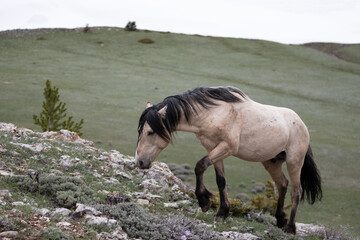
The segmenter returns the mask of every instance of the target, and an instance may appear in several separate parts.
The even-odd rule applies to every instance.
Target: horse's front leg
[[[207,155],[197,162],[195,169],[196,179],[196,188],[195,193],[197,197],[200,206],[203,212],[204,212],[208,211],[211,205],[210,198],[212,195],[206,188],[203,182],[203,174],[208,167],[212,164]]]
[[[224,219],[229,215],[230,205],[227,195],[226,188],[226,181],[224,173],[224,167],[223,162],[222,160],[215,163],[214,164],[216,175],[216,179],[220,196],[220,207],[216,215],[216,218],[222,218]]]
[[[229,205],[226,193],[225,186],[226,184],[224,176],[224,170],[222,160],[231,154],[227,143],[221,142],[217,147],[210,151],[209,150],[209,155],[201,159],[196,165],[195,171],[196,177],[196,190],[195,192],[200,206],[203,212],[205,212],[209,209],[211,205],[210,198],[212,195],[206,188],[203,183],[203,174],[208,167],[213,164],[216,164],[217,181],[221,197],[221,201],[219,213],[215,216],[224,218],[228,215],[229,209],[225,206]]]

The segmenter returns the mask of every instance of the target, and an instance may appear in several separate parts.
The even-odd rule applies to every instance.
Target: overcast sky
[[[175,1],[167,0],[102,0],[98,1],[84,0],[0,0],[0,31],[12,29],[61,27],[66,28],[83,27],[87,24],[91,26],[107,26],[124,27],[128,21],[136,21],[138,29],[144,29],[182,33],[241,38],[262,39],[285,43],[301,43],[319,41],[325,42],[360,43],[360,0],[179,0]]]

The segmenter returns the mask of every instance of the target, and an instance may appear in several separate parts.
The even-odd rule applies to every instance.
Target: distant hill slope
[[[360,62],[360,44],[347,44],[327,43],[306,43],[308,44],[303,44],[303,46],[310,47],[318,50],[346,61],[353,62],[359,64]]]
[[[91,29],[89,33],[85,33],[80,29],[57,29],[15,30],[0,33],[0,121],[14,123],[20,126],[40,130],[33,122],[32,115],[40,113],[43,99],[42,91],[48,78],[60,89],[60,100],[67,103],[68,113],[78,121],[84,117],[83,137],[94,141],[97,148],[116,149],[125,154],[134,155],[137,139],[137,126],[140,115],[148,101],[156,103],[166,97],[197,86],[233,85],[244,91],[255,101],[294,109],[301,117],[309,128],[314,156],[323,178],[324,196],[322,203],[311,206],[304,204],[299,209],[297,219],[302,222],[325,223],[336,225],[349,225],[356,234],[360,232],[359,211],[354,211],[359,205],[360,194],[359,175],[360,163],[357,159],[360,155],[360,82],[359,45],[319,44],[323,46],[331,46],[330,50],[340,58],[309,47],[298,45],[286,45],[268,41],[200,36],[148,31],[127,32],[120,28],[99,27]],[[256,182],[266,182],[270,177],[260,164],[230,158],[224,161],[229,194],[233,197],[240,193],[251,194],[251,186]],[[178,133],[173,144],[163,151],[157,160],[172,163],[186,163],[193,169],[197,161],[207,154],[192,134]],[[205,173],[205,182],[211,189],[216,189],[215,173],[210,169]],[[138,41],[145,38],[153,40],[153,44],[145,44]],[[194,179],[189,178],[187,183],[194,184]]]

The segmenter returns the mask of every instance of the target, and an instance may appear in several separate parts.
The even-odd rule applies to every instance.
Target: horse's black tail
[[[321,179],[320,174],[314,161],[312,151],[310,146],[309,144],[308,150],[305,157],[304,163],[301,170],[301,186],[303,191],[302,192],[301,201],[303,201],[306,193],[307,202],[308,200],[309,204],[313,204],[318,198],[319,202],[322,198],[322,196]]]

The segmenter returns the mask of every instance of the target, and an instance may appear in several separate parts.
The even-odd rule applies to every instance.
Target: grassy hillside
[[[348,224],[357,235],[360,231],[358,220],[360,213],[359,157],[360,111],[360,45],[348,45],[342,48],[328,47],[342,53],[341,57],[306,46],[286,45],[265,41],[194,36],[146,31],[128,32],[118,28],[97,28],[86,34],[79,30],[45,30],[0,32],[0,121],[11,122],[21,126],[40,130],[33,124],[32,115],[41,112],[42,92],[47,78],[60,89],[61,100],[67,103],[68,111],[77,120],[84,118],[84,138],[95,141],[98,147],[118,150],[123,153],[133,155],[135,150],[137,137],[137,121],[147,101],[158,102],[167,96],[198,86],[233,85],[245,91],[252,99],[264,103],[292,108],[302,117],[310,130],[312,148],[324,181],[324,198],[321,204],[312,205],[302,204],[297,219],[302,222],[323,223],[339,226]],[[250,193],[252,181],[264,181],[270,178],[260,164],[250,163],[230,157],[226,162],[226,173],[231,197],[240,192]],[[178,133],[173,146],[168,147],[158,159],[166,162],[188,163],[194,168],[196,161],[206,153],[192,134]],[[211,168],[206,174],[207,185],[215,187],[214,173]],[[151,38],[156,43],[142,44],[137,41],[144,38]],[[244,183],[247,188],[239,188],[239,183]]]

